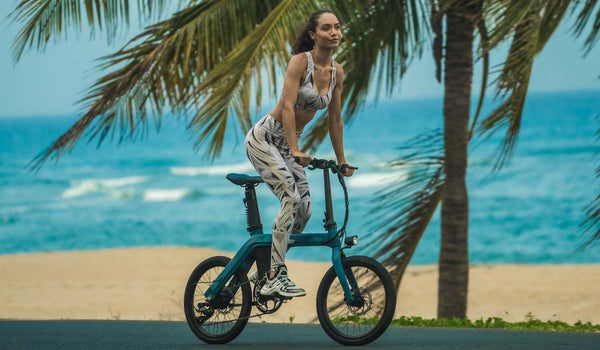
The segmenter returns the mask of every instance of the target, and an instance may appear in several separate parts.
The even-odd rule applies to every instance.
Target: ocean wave
[[[71,181],[71,187],[66,190],[62,193],[62,198],[72,198],[81,196],[92,193],[111,191],[126,186],[142,183],[147,181],[149,177],[139,176],[126,177],[109,179],[97,179],[77,180]]]
[[[189,189],[150,189],[145,191],[144,196],[144,201],[154,202],[163,201],[177,201],[179,200],[189,193]]]
[[[358,188],[363,188],[378,187],[382,186],[398,181],[405,181],[408,177],[408,171],[394,171],[396,172],[378,173],[372,173],[360,174],[354,175],[346,180],[349,187]]]
[[[247,162],[234,164],[220,165],[201,167],[170,167],[170,173],[174,175],[187,176],[210,175],[225,175],[229,173],[244,172],[250,171],[254,169],[249,162]]]
[[[174,202],[183,199],[195,200],[204,197],[205,194],[202,191],[185,188],[178,188],[176,189],[149,189],[145,191],[143,197],[144,201],[151,202]]]

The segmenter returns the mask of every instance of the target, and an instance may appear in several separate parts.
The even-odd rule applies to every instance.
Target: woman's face
[[[310,37],[315,41],[315,45],[324,48],[328,48],[332,49],[338,47],[341,39],[341,33],[340,24],[337,18],[334,14],[330,13],[323,13],[317,20],[316,32],[309,31]]]

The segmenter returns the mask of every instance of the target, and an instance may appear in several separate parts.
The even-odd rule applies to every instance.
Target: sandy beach
[[[184,320],[182,302],[185,284],[190,273],[199,262],[211,256],[222,255],[232,257],[232,253],[210,249],[185,247],[136,248],[5,255],[0,256],[0,318],[27,319],[109,319],[132,320]],[[559,320],[571,323],[579,321],[600,324],[600,265],[525,265],[507,264],[503,265],[472,265],[470,272],[469,298],[467,316],[472,319],[499,317],[509,321],[523,321],[528,313],[542,320]],[[294,299],[283,306],[277,313],[251,319],[255,322],[283,322],[306,323],[316,319],[315,301],[318,284],[329,265],[322,263],[287,260],[291,278],[307,290],[307,296]],[[435,318],[437,306],[437,265],[409,266],[399,292],[395,318],[405,315]]]

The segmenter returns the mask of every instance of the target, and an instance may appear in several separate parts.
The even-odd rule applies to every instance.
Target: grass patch
[[[466,319],[453,318],[447,319],[426,319],[414,316],[403,316],[398,319],[392,320],[391,325],[396,326],[427,327],[444,327],[467,328],[509,329],[547,331],[563,331],[586,332],[600,332],[600,325],[594,325],[589,322],[585,323],[579,321],[572,325],[566,323],[561,321],[543,321],[534,318],[531,314],[527,314],[525,322],[509,322],[497,317],[491,317],[486,320],[481,319],[473,321]],[[351,323],[363,325],[374,325],[378,322],[378,318],[362,318],[354,316],[341,318],[339,317],[333,320],[333,324]]]

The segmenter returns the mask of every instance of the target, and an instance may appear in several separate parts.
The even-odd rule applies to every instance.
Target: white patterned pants
[[[285,137],[282,124],[271,116],[267,114],[250,129],[245,139],[245,149],[249,160],[272,192],[277,196],[281,203],[280,208],[273,225],[271,256],[271,270],[276,270],[278,266],[283,265],[285,261],[285,256],[288,249],[288,242],[291,233],[301,233],[306,225],[311,215],[310,195],[306,175],[303,167],[295,161],[291,155],[287,141]]]

